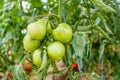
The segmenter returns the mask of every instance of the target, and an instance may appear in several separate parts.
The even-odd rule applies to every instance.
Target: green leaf
[[[109,39],[110,41],[110,38],[105,31],[104,31],[98,26],[96,26],[95,29],[98,30],[99,33],[105,38]]]
[[[3,6],[4,0],[0,0],[0,10]]]
[[[41,7],[42,3],[41,4],[41,0],[33,0],[35,1],[31,0],[27,0],[32,4],[33,7]]]
[[[75,32],[73,36],[72,45],[74,50],[77,55],[77,56],[82,57],[83,56],[84,48],[85,50],[86,39],[85,34],[80,34],[76,32]]]
[[[23,76],[22,67],[23,66],[19,65],[17,67],[16,65],[12,71],[14,79],[15,80],[26,80],[24,74]]]
[[[107,13],[112,12],[116,12],[116,10],[111,7],[107,5],[101,0],[91,0],[92,2],[95,6],[96,7],[101,10],[105,11]]]
[[[41,66],[39,70],[41,70],[47,66],[47,55],[46,51],[43,51],[42,62]]]
[[[98,16],[99,16],[104,26],[102,26],[106,29],[104,30],[111,34],[114,34],[112,32],[107,25],[105,18],[103,17],[101,13],[98,12]]]
[[[84,31],[90,31],[92,27],[92,25],[89,25],[85,26],[79,26],[78,25],[77,30]]]
[[[93,79],[94,80],[100,80],[100,77],[97,73],[93,72],[92,74],[91,72]]]
[[[36,80],[42,80],[42,76],[43,72],[42,72],[38,74],[37,73],[37,77]]]

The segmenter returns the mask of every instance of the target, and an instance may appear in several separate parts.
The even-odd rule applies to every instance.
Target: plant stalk
[[[61,4],[62,6],[62,1],[60,0],[58,0],[58,11],[59,23],[63,22],[62,21],[62,7]]]

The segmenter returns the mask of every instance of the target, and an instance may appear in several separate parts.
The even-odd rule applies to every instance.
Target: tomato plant
[[[51,79],[55,79],[57,80],[61,78],[64,79],[72,79],[77,80],[80,78],[85,79],[89,78],[91,80],[111,80],[109,79],[120,80],[120,70],[119,66],[120,62],[120,33],[119,35],[120,29],[120,4],[119,0],[44,0],[5,0],[1,0],[0,5],[0,78],[7,78],[6,72],[9,71],[11,72],[14,80],[31,80],[33,74],[36,80],[45,80],[51,75]],[[61,61],[63,64],[61,65],[56,63]],[[26,61],[30,62],[31,64],[26,63]],[[31,72],[30,75],[26,73]]]

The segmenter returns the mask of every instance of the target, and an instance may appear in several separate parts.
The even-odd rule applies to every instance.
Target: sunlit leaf
[[[82,57],[83,55],[86,42],[85,35],[84,34],[80,34],[76,32],[75,32],[73,36],[72,45],[74,50],[77,55],[78,56]]]

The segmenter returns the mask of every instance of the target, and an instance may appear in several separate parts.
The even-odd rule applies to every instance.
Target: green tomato
[[[44,39],[43,38],[46,34],[46,21],[44,20],[39,20],[39,21],[32,23],[29,24],[27,28],[27,31],[29,35],[32,39],[40,40]]]
[[[23,41],[24,49],[28,51],[33,51],[39,47],[40,43],[40,41],[31,39],[27,33],[23,39]]]
[[[48,45],[47,49],[47,53],[50,58],[54,60],[61,60],[65,53],[65,49],[64,45],[60,42],[56,42],[58,41],[54,42],[49,45]]]
[[[59,26],[55,29],[53,30],[52,34],[54,39],[63,43],[67,43],[71,41],[73,33],[72,29],[71,28],[68,24],[64,23],[63,23],[59,24]]]
[[[40,67],[42,62],[40,61],[42,61],[41,58],[41,51],[42,50],[38,49],[34,51],[33,56],[33,62],[36,66]]]

